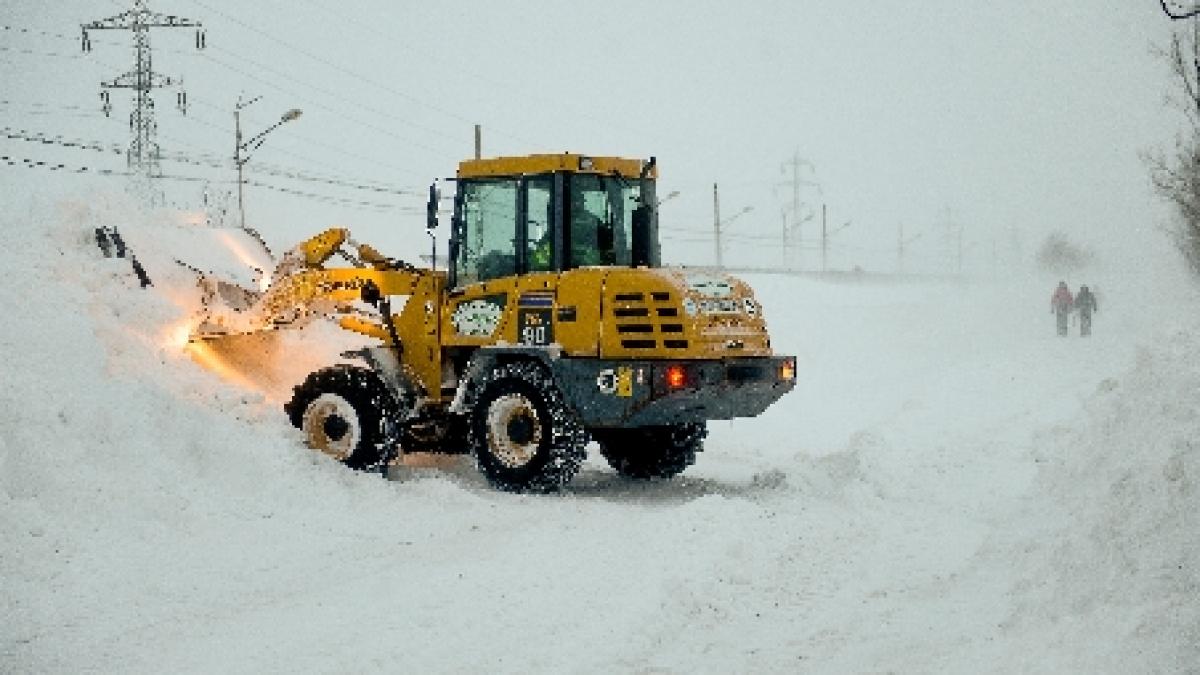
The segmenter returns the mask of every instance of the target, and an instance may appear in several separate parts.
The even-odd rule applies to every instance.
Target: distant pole
[[[908,245],[921,237],[920,233],[905,240],[902,223],[898,227],[897,254],[897,270],[899,274],[903,274],[905,270],[905,252]]]
[[[789,270],[788,249],[788,232],[787,213],[786,208],[781,209],[781,218],[782,224],[781,233],[781,269],[785,271]]]
[[[255,230],[246,228],[244,214],[244,187],[243,172],[244,166],[250,158],[249,154],[261,146],[267,135],[284,124],[299,118],[302,113],[300,109],[293,108],[284,113],[277,122],[248,140],[244,142],[240,123],[240,111],[261,99],[261,95],[245,102],[240,95],[234,108],[235,122],[235,153],[234,157],[238,172],[239,226],[254,235],[269,253],[269,249]]]
[[[957,249],[957,272],[960,276],[963,272],[963,237],[964,227],[961,223],[956,225]]]
[[[796,232],[796,239],[798,243],[803,241],[802,234],[800,230],[801,221],[800,216],[800,189],[801,185],[800,172],[801,165],[812,165],[801,158],[797,148],[794,152],[792,159],[784,164],[785,167],[791,167],[791,177],[792,197],[791,210],[793,221],[793,226]]]
[[[714,182],[713,188],[714,237],[715,245],[715,264],[718,269],[723,267],[722,254],[721,229],[718,184]]]
[[[822,204],[822,241],[821,245],[822,253],[822,271],[823,273],[827,271],[827,248],[828,244],[827,221],[827,208],[826,204]]]
[[[481,125],[477,124],[474,127],[474,156],[476,160],[481,159],[482,153]]]
[[[243,141],[240,120],[240,111],[243,106],[240,96],[234,110],[235,120],[235,163],[237,167],[239,222],[239,227],[245,230],[244,205],[244,188],[243,169],[245,162],[243,162],[241,156]]]

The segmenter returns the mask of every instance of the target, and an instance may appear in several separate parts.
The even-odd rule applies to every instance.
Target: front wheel
[[[697,453],[703,449],[703,440],[708,433],[703,422],[673,425],[623,429],[594,429],[591,433],[599,445],[602,454],[611,466],[623,476],[638,479],[663,479],[675,476],[695,462]]]
[[[481,472],[494,487],[509,492],[550,492],[558,490],[574,476],[585,457],[587,436],[553,380],[539,365],[529,362],[514,362],[494,366],[478,383],[469,418],[468,443]]]
[[[381,465],[393,457],[398,440],[396,420],[399,416],[399,407],[395,398],[376,374],[368,369],[340,364],[311,373],[302,384],[295,387],[293,398],[285,406],[285,410],[294,426],[303,430],[307,445],[355,469],[364,469]]]

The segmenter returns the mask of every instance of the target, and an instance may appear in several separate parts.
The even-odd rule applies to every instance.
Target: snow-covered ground
[[[3,223],[6,232],[23,232],[21,253],[0,258],[0,360],[0,671],[9,672],[1078,672],[1198,672],[1200,666],[1200,301],[1182,282],[1109,273],[1068,281],[1098,286],[1102,294],[1093,338],[1055,338],[1047,301],[1055,278],[989,283],[880,285],[754,276],[778,348],[799,356],[799,388],[758,419],[716,423],[697,465],[671,483],[636,484],[617,477],[595,457],[561,495],[519,497],[490,490],[465,458],[409,468],[389,481],[348,471],[304,448],[279,408],[290,384],[335,353],[336,331],[310,329],[209,359],[246,369],[261,349],[267,363],[250,376],[203,368],[176,335],[191,305],[188,273],[148,242],[139,250],[159,284],[142,292],[121,261],[100,258],[88,226],[115,216],[79,207],[36,223]],[[132,241],[177,225],[122,221]]]

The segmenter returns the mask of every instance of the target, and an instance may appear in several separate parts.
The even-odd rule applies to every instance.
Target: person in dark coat
[[[1057,323],[1057,331],[1059,336],[1066,336],[1068,333],[1068,323],[1069,315],[1073,307],[1074,299],[1069,289],[1064,281],[1060,281],[1051,298],[1051,313],[1055,314]]]
[[[1079,311],[1080,325],[1080,336],[1090,336],[1091,332],[1092,316],[1093,312],[1098,312],[1098,308],[1095,296],[1089,289],[1087,285],[1081,285],[1078,293],[1074,299],[1074,306]]]

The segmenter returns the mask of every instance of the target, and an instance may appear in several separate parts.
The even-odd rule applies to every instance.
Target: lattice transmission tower
[[[107,82],[101,82],[101,98],[103,110],[108,117],[112,109],[108,89],[132,89],[134,93],[134,106],[130,114],[131,141],[127,154],[127,161],[134,174],[133,191],[151,203],[157,203],[162,198],[154,186],[153,179],[162,174],[159,166],[160,150],[155,138],[154,102],[151,93],[153,89],[183,84],[182,80],[157,73],[153,71],[150,38],[150,28],[196,28],[195,42],[197,50],[205,47],[205,35],[200,22],[181,17],[151,12],[147,5],[147,0],[134,0],[133,8],[118,15],[81,25],[83,51],[91,51],[90,30],[130,30],[134,39],[135,64],[133,69]],[[186,93],[181,89],[176,96],[177,107],[186,115],[187,106]]]

